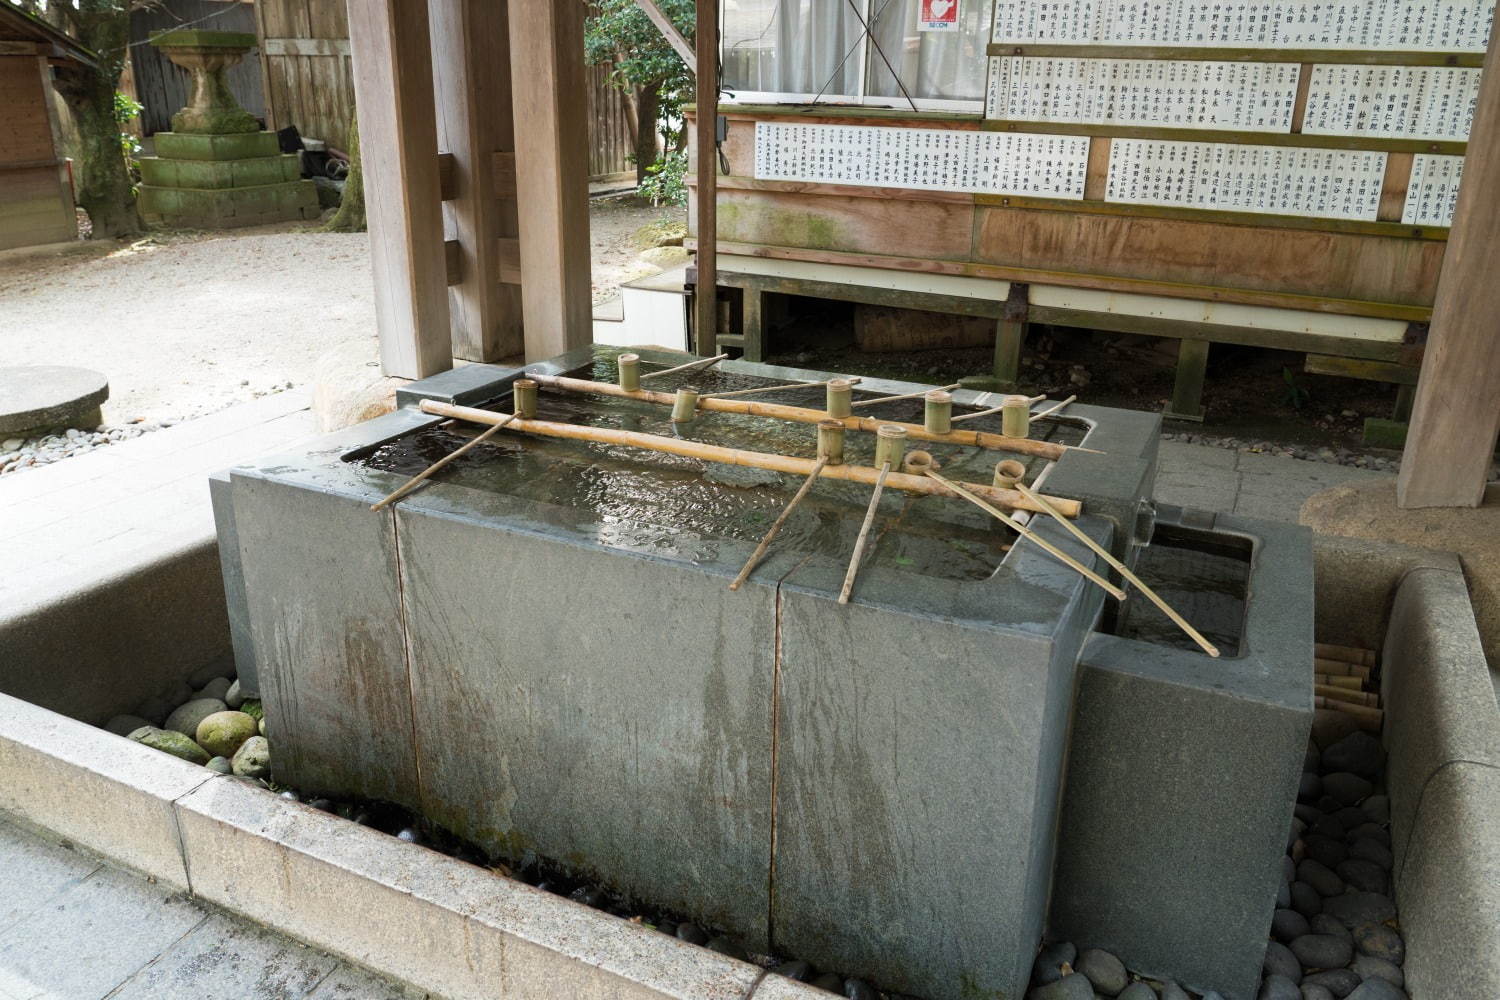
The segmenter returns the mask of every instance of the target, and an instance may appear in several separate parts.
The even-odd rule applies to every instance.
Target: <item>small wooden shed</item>
[[[69,166],[59,153],[59,125],[50,93],[55,65],[93,64],[96,56],[63,33],[7,2],[0,4],[0,133],[6,140],[0,143],[0,249],[65,241],[76,238],[77,226]]]

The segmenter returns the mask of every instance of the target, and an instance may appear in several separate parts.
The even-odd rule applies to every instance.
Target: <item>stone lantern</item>
[[[224,228],[317,217],[320,208],[313,182],[302,179],[298,156],[281,153],[276,134],[262,130],[258,120],[238,104],[225,78],[226,71],[240,61],[256,44],[255,34],[196,30],[172,30],[151,38],[151,43],[191,75],[190,103],[172,116],[173,131],[154,135],[156,156],[141,158],[140,208],[147,221],[177,226]]]

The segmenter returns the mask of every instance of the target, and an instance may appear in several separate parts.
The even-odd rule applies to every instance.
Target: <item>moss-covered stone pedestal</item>
[[[177,226],[224,228],[316,217],[320,211],[314,183],[301,179],[297,156],[280,152],[276,134],[259,130],[259,123],[237,104],[224,78],[225,70],[240,60],[256,43],[254,34],[179,29],[154,37],[151,43],[193,76],[190,103],[173,116],[173,131],[155,134],[155,156],[141,158],[140,208],[147,221]]]

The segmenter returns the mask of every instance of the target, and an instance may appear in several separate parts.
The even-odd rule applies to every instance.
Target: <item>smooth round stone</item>
[[[264,737],[254,736],[244,741],[231,758],[232,769],[235,774],[256,778],[268,778],[271,773],[271,755],[269,743]],[[317,799],[312,804],[319,808],[325,808],[317,803],[329,801],[325,799]],[[332,811],[332,803],[328,802],[327,811]]]
[[[195,688],[184,682],[180,682],[165,691],[163,696],[172,707],[179,707],[192,700]]]
[[[1378,740],[1366,732],[1357,731],[1324,748],[1322,755],[1323,774],[1346,772],[1372,780],[1380,775],[1383,756],[1383,750]]]
[[[1283,855],[1281,859],[1282,867],[1282,879],[1284,883],[1289,883],[1295,880],[1296,876],[1296,862],[1289,856]]]
[[[1299,803],[1294,806],[1294,816],[1302,821],[1306,825],[1310,825],[1315,822],[1322,816],[1322,811],[1313,804]]]
[[[1348,1000],[1408,1000],[1408,996],[1403,990],[1379,978],[1366,979],[1352,992],[1348,996]]]
[[[1342,968],[1348,964],[1353,955],[1353,947],[1350,941],[1331,935],[1310,934],[1292,941],[1288,947],[1305,968],[1315,970]]]
[[[1297,798],[1299,802],[1306,803],[1315,802],[1322,793],[1322,782],[1318,775],[1312,772],[1305,772],[1300,776]]]
[[[1322,776],[1322,787],[1324,791],[1344,806],[1354,806],[1370,795],[1373,790],[1371,782],[1360,776],[1347,772],[1335,772]]]
[[[596,886],[584,886],[573,891],[569,897],[572,901],[594,908],[599,908],[604,903],[606,896],[603,890]],[[712,940],[708,944],[712,948]]]
[[[1358,953],[1349,965],[1350,969],[1366,981],[1375,978],[1382,979],[1398,987],[1404,987],[1404,975],[1401,969],[1390,961]]]
[[[226,696],[231,686],[231,682],[226,678],[216,678],[211,680],[199,690],[193,693],[193,698],[211,698],[227,702]]]
[[[1352,892],[1340,896],[1324,899],[1323,911],[1340,920],[1350,930],[1372,923],[1383,923],[1394,918],[1396,913],[1393,901],[1384,895],[1367,892]]]
[[[1274,912],[1271,927],[1271,934],[1276,940],[1287,943],[1310,932],[1309,921],[1303,915],[1292,909],[1278,909]]]
[[[207,769],[216,773],[228,775],[233,773],[231,763],[229,759],[223,756],[215,756],[204,765]]]
[[[706,944],[708,940],[707,934],[695,924],[689,922],[680,924],[677,931],[677,938],[691,944],[700,945]]]
[[[1305,750],[1303,771],[1317,773],[1321,767],[1321,751],[1311,740]]]
[[[1160,1000],[1191,1000],[1189,994],[1173,981],[1168,980],[1162,984],[1162,989],[1160,995]]]
[[[1310,933],[1333,936],[1349,942],[1352,948],[1354,941],[1352,933],[1337,919],[1325,913],[1320,913],[1310,919]]]
[[[1384,870],[1389,871],[1393,865],[1393,855],[1389,848],[1378,841],[1367,837],[1362,837],[1352,842],[1349,852],[1350,857],[1376,864]]]
[[[1389,798],[1385,795],[1373,795],[1361,803],[1361,807],[1370,820],[1377,823],[1384,823],[1390,820],[1390,807]]]
[[[1372,823],[1367,823],[1348,831],[1348,837],[1351,842],[1358,839],[1368,839],[1373,840],[1388,848],[1391,846],[1390,834],[1388,830],[1380,824]]]
[[[1358,987],[1361,981],[1358,975],[1347,969],[1333,969],[1310,974],[1304,978],[1304,984],[1310,983],[1325,988],[1337,998],[1345,998]]]
[[[155,728],[155,724],[148,719],[135,715],[120,715],[112,718],[107,722],[104,728],[108,731],[116,735],[128,737],[130,733],[144,727],[150,727]]]
[[[142,702],[137,708],[135,714],[145,719],[154,726],[161,727],[174,707],[163,698],[155,697]]]
[[[1309,918],[1322,912],[1322,896],[1306,882],[1297,881],[1290,885],[1291,908]]]
[[[1301,838],[1308,828],[1308,825],[1298,818],[1294,816],[1289,827],[1285,845],[1290,849]]]
[[[1354,806],[1345,806],[1332,812],[1333,817],[1337,820],[1346,831],[1352,831],[1368,822],[1368,818],[1362,809]]]
[[[1357,859],[1350,859],[1337,866],[1336,870],[1339,877],[1357,890],[1375,893],[1385,893],[1388,888],[1388,880],[1385,869],[1373,862]]]
[[[98,409],[109,396],[108,380],[102,373],[83,368],[64,366],[18,366],[0,368],[0,435],[9,436],[13,433],[51,427],[68,426],[97,427],[102,420]]]
[[[1143,982],[1138,981],[1130,984],[1118,995],[1117,1000],[1157,1000],[1157,995],[1150,986]]]
[[[1314,718],[1311,729],[1311,738],[1314,744],[1323,750],[1352,734],[1358,731],[1358,723],[1348,714],[1334,710],[1317,709],[1314,714]]]
[[[129,738],[157,750],[198,765],[206,765],[210,759],[210,755],[186,735],[176,731],[149,727],[132,733]]]
[[[247,740],[257,735],[256,722],[252,717],[241,712],[227,710],[211,714],[200,722],[196,731],[196,741],[212,754],[232,757]]]
[[[1404,942],[1399,932],[1383,924],[1366,924],[1355,929],[1353,935],[1356,947],[1361,953],[1399,965],[1404,963]]]
[[[1284,882],[1278,886],[1275,902],[1276,909],[1286,909],[1290,907],[1291,902],[1290,885]]]
[[[197,699],[187,701],[170,714],[162,728],[178,732],[190,738],[196,737],[199,724],[211,715],[228,710],[226,705],[219,699]]]
[[[833,993],[842,993],[843,979],[834,973],[824,973],[812,981],[810,985],[815,988],[824,990]]]
[[[419,829],[412,827],[402,827],[395,835],[397,840],[417,845],[426,845],[426,839]]]
[[[1094,1000],[1095,994],[1093,985],[1087,977],[1077,972],[1052,983],[1036,987],[1027,993],[1027,1000]]]
[[[1323,897],[1334,897],[1344,893],[1344,884],[1337,874],[1324,865],[1312,859],[1305,859],[1298,866],[1298,880],[1311,886]]]
[[[1128,973],[1123,963],[1116,956],[1102,949],[1092,948],[1081,951],[1074,969],[1089,980],[1097,991],[1103,995],[1113,997],[1118,995],[1129,983]]]
[[[1268,975],[1280,975],[1296,983],[1302,979],[1302,965],[1287,946],[1272,940],[1267,946],[1263,963],[1263,971]]]
[[[243,693],[240,685],[240,681],[236,678],[227,688],[223,698],[229,708],[236,710],[240,709],[246,699]]]
[[[1342,840],[1346,836],[1347,830],[1337,819],[1329,815],[1323,815],[1320,819],[1308,828],[1311,834]]]
[[[806,982],[812,978],[814,970],[810,963],[800,960],[793,960],[781,964],[772,969],[774,973],[795,981]]]
[[[1333,869],[1348,858],[1349,850],[1342,840],[1319,835],[1313,835],[1305,838],[1305,857],[1311,859],[1328,868]]]
[[[1265,978],[1257,995],[1257,1000],[1302,1000],[1298,985],[1285,977],[1273,973]]]
[[[1302,1000],[1335,1000],[1334,994],[1325,987],[1305,981],[1300,986]]]
[[[1033,985],[1043,985],[1055,982],[1063,977],[1061,966],[1065,964],[1070,966],[1077,960],[1077,949],[1073,943],[1064,941],[1046,944],[1042,947],[1034,961],[1031,980]]]
[[[851,978],[844,982],[844,996],[850,1000],[881,1000],[880,996],[870,985],[860,980]]]

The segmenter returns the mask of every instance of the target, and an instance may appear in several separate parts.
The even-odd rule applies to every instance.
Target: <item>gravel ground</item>
[[[221,233],[163,231],[130,243],[94,242],[0,252],[0,354],[6,365],[78,365],[104,372],[112,385],[101,428],[0,440],[0,475],[42,465],[311,381],[319,356],[345,346],[375,354],[373,291],[366,234],[320,234],[300,222]],[[592,202],[593,298],[596,303],[613,297],[621,283],[659,269],[642,259],[634,235],[642,226],[682,216],[682,210],[643,205],[632,198],[612,197]]]

